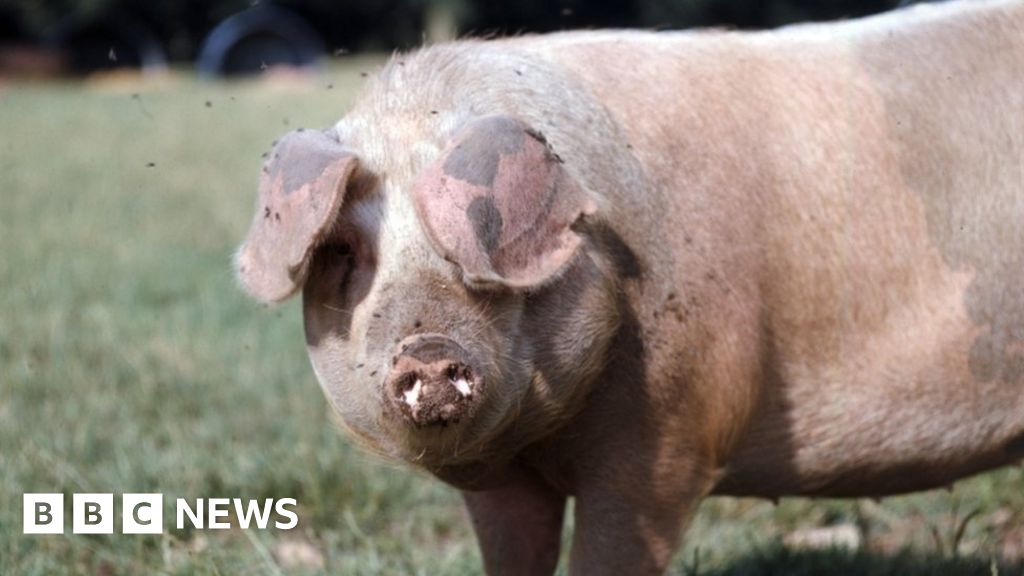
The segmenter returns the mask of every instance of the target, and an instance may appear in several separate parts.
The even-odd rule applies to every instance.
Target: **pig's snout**
[[[384,386],[385,401],[409,423],[417,427],[444,426],[457,423],[468,416],[479,399],[483,378],[472,362],[468,352],[450,338],[437,334],[421,334],[408,337],[400,344]]]

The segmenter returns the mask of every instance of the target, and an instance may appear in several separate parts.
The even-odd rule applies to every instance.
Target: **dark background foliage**
[[[578,0],[502,0],[498,1],[468,0],[180,0],[0,0],[0,42],[59,42],[87,27],[144,28],[164,46],[172,62],[194,59],[206,34],[219,22],[233,14],[260,5],[275,5],[290,9],[310,22],[332,50],[361,51],[409,48],[420,43],[429,16],[442,13],[460,33],[500,33],[539,32],[577,28],[612,27],[683,28],[698,26],[723,26],[743,28],[767,28],[798,21],[849,18],[893,8],[897,0],[633,0],[601,2]]]

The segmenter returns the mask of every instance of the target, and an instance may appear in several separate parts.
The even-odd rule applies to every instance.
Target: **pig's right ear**
[[[343,203],[348,181],[357,165],[357,156],[340,144],[334,131],[298,130],[287,134],[277,142],[263,168],[256,210],[249,232],[236,257],[236,268],[243,288],[253,297],[264,302],[277,302],[285,299],[299,290],[305,281],[312,254],[331,230]]]

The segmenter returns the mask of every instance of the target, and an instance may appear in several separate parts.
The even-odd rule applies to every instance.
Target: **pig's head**
[[[368,158],[340,138],[335,130],[291,132],[277,143],[263,170],[256,215],[235,263],[244,289],[262,302],[277,302],[302,289],[308,351],[322,387],[347,428],[377,452],[419,464],[434,471],[492,459],[549,431],[574,413],[599,370],[618,321],[613,271],[588,231],[594,204],[541,134],[512,116],[488,116],[463,122],[423,160]]]

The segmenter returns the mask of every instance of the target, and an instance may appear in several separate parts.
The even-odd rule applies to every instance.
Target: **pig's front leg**
[[[544,575],[554,573],[558,560],[566,496],[555,491],[535,476],[523,474],[502,487],[483,491],[462,491],[478,540],[488,575]]]
[[[694,475],[687,477],[671,474],[638,483],[627,474],[619,474],[601,481],[599,472],[595,481],[581,487],[575,498],[575,528],[572,545],[569,572],[571,576],[614,575],[659,575],[665,571],[680,541],[681,533],[711,483]]]

